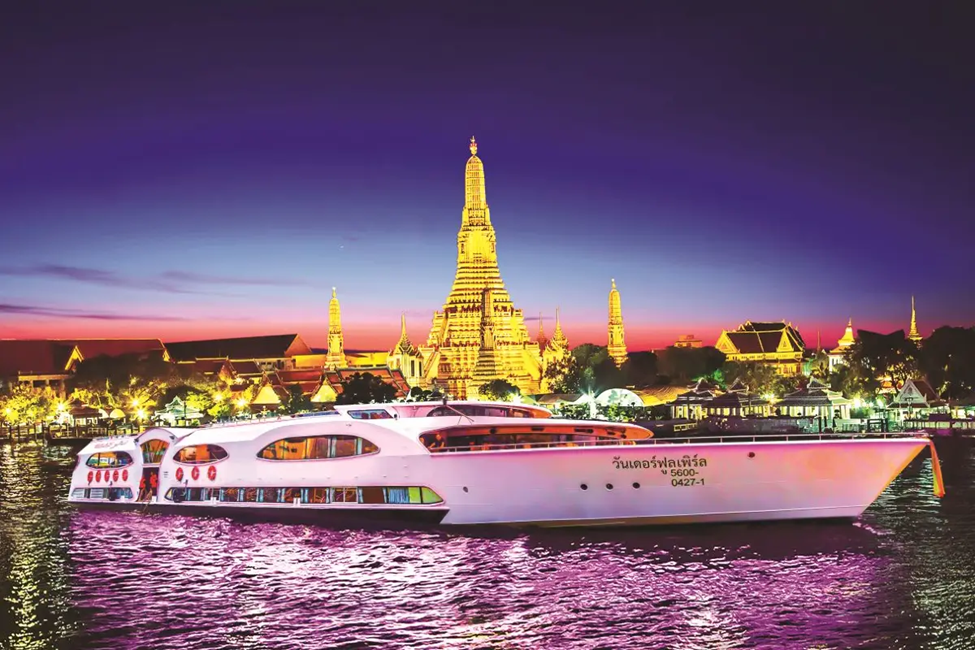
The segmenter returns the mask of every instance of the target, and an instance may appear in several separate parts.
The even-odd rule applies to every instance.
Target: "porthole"
[[[580,488],[583,490],[588,490],[588,485],[584,483],[580,485]]]
[[[606,484],[606,489],[609,490],[615,489],[614,488],[613,484],[609,483]]]
[[[469,490],[467,486],[464,486],[462,491],[466,493],[470,491]]]
[[[636,482],[635,481],[632,485],[633,488],[635,489],[639,489],[640,487],[640,483]]]
[[[748,455],[749,458],[754,458],[755,456],[755,452],[749,452]]]

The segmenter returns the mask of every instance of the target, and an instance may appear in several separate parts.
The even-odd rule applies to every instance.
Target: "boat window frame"
[[[173,453],[172,458],[173,462],[177,464],[192,467],[198,467],[217,464],[230,458],[229,453],[223,446],[212,443],[199,443],[182,446]],[[223,458],[201,462],[179,460],[178,456],[186,449],[201,446],[214,447],[221,450],[225,454]]]
[[[346,411],[350,418],[358,420],[387,419],[394,419],[394,416],[385,409],[356,409]]]
[[[166,455],[170,450],[173,443],[160,438],[151,438],[138,444],[140,456],[143,458],[143,466],[153,467],[161,465],[164,460]],[[165,446],[159,458],[158,462],[152,462],[146,461],[146,454],[144,447],[152,443],[161,443]]]
[[[359,458],[381,454],[381,449],[377,444],[362,436],[353,434],[319,434],[321,435],[297,436],[288,436],[276,439],[260,448],[255,455],[257,460],[277,463],[282,462],[309,462],[330,461]],[[373,451],[357,453],[349,455],[330,455],[325,457],[303,458],[269,458],[262,455],[265,450],[283,441],[294,440],[303,442],[295,444],[303,444],[307,452],[307,440],[316,438],[331,438],[327,446],[329,453],[336,452],[338,438],[354,438],[357,450],[365,445],[358,445],[359,440],[373,446]]]
[[[90,468],[103,470],[108,469],[119,469],[129,467],[135,463],[135,460],[129,452],[125,451],[102,451],[92,453],[86,458],[85,465]],[[118,458],[121,453],[129,459],[129,462],[120,464],[110,465],[97,465],[91,463],[92,459],[102,456],[111,456]]]

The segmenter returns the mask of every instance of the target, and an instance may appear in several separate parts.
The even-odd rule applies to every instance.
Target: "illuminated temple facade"
[[[789,323],[784,322],[759,322],[747,321],[735,330],[722,332],[715,345],[717,349],[725,354],[728,361],[737,362],[756,362],[771,366],[780,375],[789,376],[799,374],[801,370],[801,362],[805,344],[798,330]]]
[[[532,340],[526,327],[522,310],[515,308],[502,279],[498,264],[495,234],[486,197],[483,163],[477,155],[477,143],[472,136],[465,175],[465,201],[457,243],[457,267],[453,285],[442,310],[436,311],[426,345],[419,347],[424,359],[423,388],[440,387],[456,398],[476,397],[479,386],[493,379],[503,379],[517,386],[523,394],[538,393],[542,380],[544,363],[538,341]]]

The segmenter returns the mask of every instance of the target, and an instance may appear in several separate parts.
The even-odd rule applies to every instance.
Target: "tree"
[[[872,399],[880,388],[880,383],[870,369],[860,363],[855,361],[848,354],[847,362],[836,367],[830,376],[829,381],[830,389],[841,393],[847,397],[858,397]]]
[[[495,379],[478,387],[478,394],[490,400],[503,401],[510,401],[520,394],[518,387],[503,379]]]
[[[587,343],[574,348],[571,353],[572,360],[569,364],[564,378],[561,382],[560,388],[565,390],[555,390],[555,392],[577,393],[596,393],[609,388],[620,387],[624,385],[623,373],[609,356],[606,347]]]
[[[6,395],[0,399],[0,418],[9,425],[28,424],[34,424],[52,420],[56,414],[58,405],[60,401],[56,393],[49,387],[36,389],[29,385],[17,383],[6,391]]]
[[[657,356],[652,352],[646,351],[629,353],[627,359],[623,364],[621,368],[625,386],[648,386],[655,383],[657,374]]]
[[[822,381],[826,381],[830,374],[828,354],[824,350],[819,350],[809,359],[804,363],[804,372],[809,376]]]
[[[342,390],[336,400],[336,404],[364,404],[374,402],[382,403],[394,401],[398,389],[370,373],[361,373],[357,372],[341,382]]]
[[[725,355],[714,347],[688,348],[679,348],[672,346],[660,351],[657,356],[657,370],[660,380],[666,379],[668,383],[675,385],[685,385],[704,376],[711,376],[725,364]]]
[[[918,373],[918,359],[919,353],[916,343],[906,338],[903,329],[884,335],[860,329],[858,339],[850,349],[847,355],[847,361],[852,366],[861,366],[869,370],[870,374],[877,379],[889,377],[895,386],[900,386],[908,379],[916,377]]]
[[[304,394],[300,385],[294,384],[288,387],[288,398],[284,405],[284,412],[290,414],[295,414],[312,410],[312,405],[310,397]]]
[[[88,405],[109,411],[115,408],[126,409],[153,407],[164,391],[172,385],[180,383],[175,366],[163,359],[161,355],[125,354],[113,357],[102,355],[84,360],[77,367],[73,376],[68,379],[67,387],[73,399],[80,399]]]
[[[424,401],[429,401],[433,399],[433,390],[426,390],[418,386],[413,386],[406,398],[407,401],[421,402]]]
[[[778,377],[774,368],[770,365],[758,362],[726,362],[721,369],[726,386],[730,386],[738,380],[748,387],[748,391],[753,394],[763,395],[769,393],[774,393],[777,386]]]
[[[956,399],[966,397],[975,392],[975,328],[968,328],[944,326],[937,329],[924,341],[920,351],[919,365],[932,387],[942,396],[948,399]]]
[[[545,377],[549,382],[549,389],[555,393],[574,393],[581,392],[580,385],[582,381],[582,368],[573,356],[567,355],[548,364],[545,371]]]

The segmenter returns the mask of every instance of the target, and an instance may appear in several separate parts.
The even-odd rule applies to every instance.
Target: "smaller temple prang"
[[[916,343],[920,342],[923,338],[918,330],[916,318],[915,299],[912,294],[911,301],[911,317],[910,330],[908,335],[908,339]]]
[[[612,279],[609,300],[608,342],[607,349],[609,356],[613,359],[617,366],[621,366],[627,359],[627,351],[625,343],[623,319],[622,314],[620,296],[615,283],[615,279]]]
[[[329,305],[329,322],[328,349],[325,364],[329,369],[342,368],[347,367],[347,362],[344,350],[344,340],[341,322],[341,312],[339,303],[336,292],[336,288],[332,286],[332,296]]]

